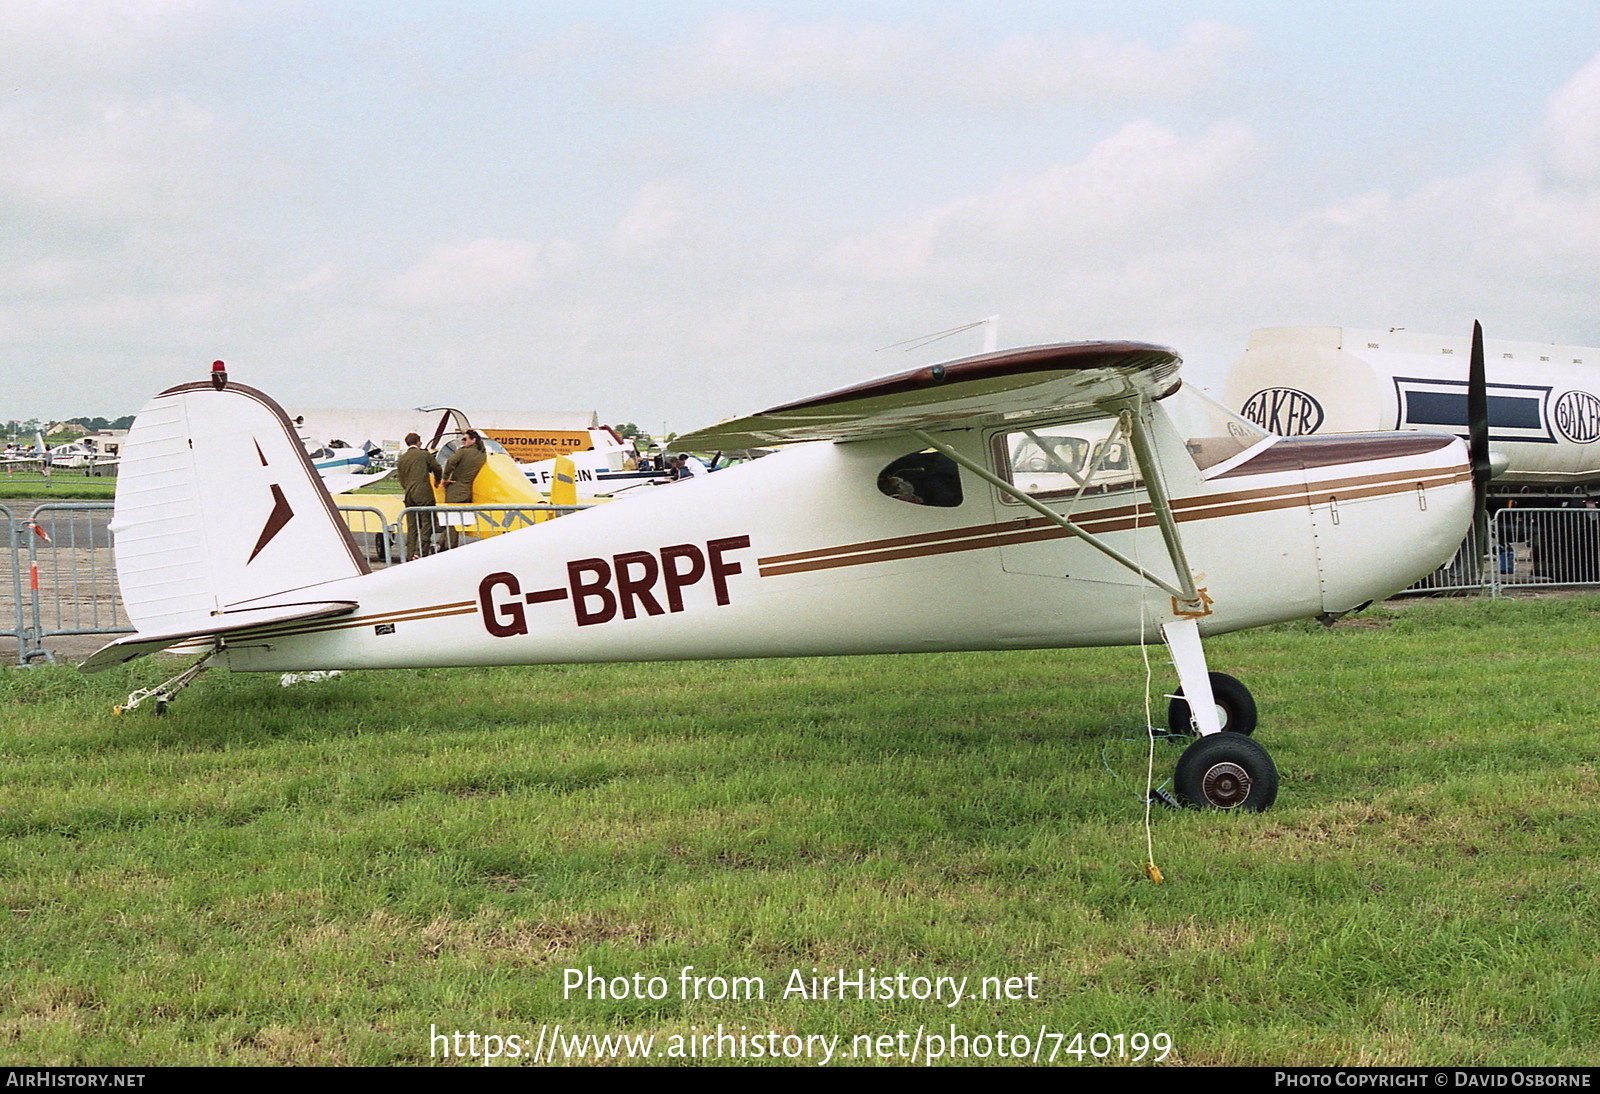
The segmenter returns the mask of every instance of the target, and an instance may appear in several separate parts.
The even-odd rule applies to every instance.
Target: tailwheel
[[[1201,737],[1188,746],[1178,760],[1173,785],[1179,800],[1194,807],[1262,812],[1274,802],[1278,788],[1278,773],[1266,749],[1252,739],[1236,733],[1219,733]]]
[[[1257,709],[1252,694],[1238,679],[1220,672],[1209,672],[1209,678],[1220,724],[1223,731],[1245,735],[1252,734],[1257,724]],[[1169,702],[1167,726],[1171,732],[1193,735],[1195,731],[1192,722],[1190,708],[1180,689]]]

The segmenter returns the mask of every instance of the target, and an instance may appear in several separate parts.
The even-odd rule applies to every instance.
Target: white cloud
[[[1487,312],[1514,326],[1505,337],[1566,339],[1586,320],[1577,314],[1566,318],[1564,330],[1527,329],[1536,323],[1555,321],[1561,308],[1591,294],[1600,274],[1600,59],[1597,55],[1548,98],[1544,120],[1528,142],[1469,172],[1430,180],[1404,193],[1374,192],[1342,200],[1303,216],[1283,234],[1283,248],[1316,257],[1318,277],[1307,289],[1351,302],[1371,315],[1380,312],[1387,301],[1442,316],[1454,309],[1454,318]],[[1397,314],[1389,322],[1415,325],[1426,320]]]
[[[811,24],[782,24],[769,17],[727,13],[706,25],[694,41],[669,53],[657,89],[666,94],[692,98],[731,92],[761,95],[780,95],[805,87],[871,89],[907,67],[909,62],[927,50],[926,42],[919,34],[867,23],[850,23],[838,18]]]
[[[54,292],[73,288],[79,281],[82,275],[81,263],[56,257],[47,257],[42,259],[23,261],[10,265],[0,265],[0,292],[12,293]]]
[[[426,307],[499,303],[540,286],[546,282],[547,276],[541,266],[539,248],[532,243],[513,239],[481,239],[464,245],[441,246],[391,281],[390,290],[397,299],[408,306]]]
[[[1248,31],[1206,20],[1186,26],[1175,45],[1162,49],[1145,40],[1127,40],[1111,36],[1011,35],[992,45],[939,32],[837,18],[813,23],[787,23],[763,16],[728,14],[709,22],[691,43],[662,53],[647,83],[655,93],[670,98],[697,99],[727,94],[772,97],[795,93],[882,97],[912,97],[924,101],[955,101],[1012,107],[1045,101],[1094,102],[1186,98],[1222,77],[1230,60],[1253,41]]]
[[[0,68],[8,81],[31,83],[65,78],[112,77],[169,54],[206,32],[216,22],[220,9],[210,0],[7,0],[0,37]]]
[[[338,266],[332,263],[326,263],[297,278],[281,284],[280,288],[284,293],[294,296],[304,295],[311,296],[323,295],[341,284],[341,272]]]
[[[100,218],[176,213],[193,207],[196,197],[211,190],[206,169],[217,128],[216,116],[180,95],[67,104],[48,110],[5,109],[0,115],[0,138],[8,152],[0,161],[0,192],[33,206]]]
[[[1225,198],[1230,184],[1249,168],[1256,142],[1249,129],[1233,124],[1217,125],[1199,138],[1186,138],[1148,121],[1132,123],[1096,146],[1079,162],[1054,166],[1039,174],[1005,180],[984,193],[973,195],[880,230],[846,239],[833,248],[826,265],[844,276],[880,279],[954,273],[963,267],[970,273],[1051,255],[1066,263],[1089,246],[1092,254],[1150,246],[1186,219],[1191,225],[1208,217],[1207,207]]]
[[[617,225],[612,237],[613,248],[624,254],[637,254],[650,252],[669,242],[681,232],[688,222],[689,187],[679,180],[655,180],[640,189],[632,206]]]
[[[1549,99],[1541,138],[1551,167],[1560,175],[1576,181],[1600,185],[1600,54],[1597,54]]]
[[[1047,100],[1136,101],[1157,98],[1185,98],[1210,86],[1224,75],[1228,61],[1251,44],[1252,36],[1245,30],[1221,22],[1203,21],[1186,27],[1175,45],[1162,50],[1146,40],[1121,40],[1108,36],[1077,37],[1012,35],[978,57],[972,66],[955,65],[950,70],[951,78],[975,98],[998,102],[1024,103]]]

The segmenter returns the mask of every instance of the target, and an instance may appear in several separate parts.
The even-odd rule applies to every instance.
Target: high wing
[[[681,449],[739,449],[818,440],[848,441],[918,430],[1024,422],[1139,394],[1159,398],[1177,387],[1181,357],[1171,349],[1135,342],[1084,342],[1013,349],[910,370],[719,423],[676,438],[672,446]]]

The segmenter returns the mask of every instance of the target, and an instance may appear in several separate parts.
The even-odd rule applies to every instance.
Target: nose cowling
[[[1305,466],[1324,611],[1338,613],[1405,589],[1451,559],[1471,529],[1474,501],[1471,461],[1465,443],[1454,437],[1420,433],[1352,435],[1342,439],[1343,461],[1337,466]]]

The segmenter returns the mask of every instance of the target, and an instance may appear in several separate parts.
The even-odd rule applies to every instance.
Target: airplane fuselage
[[[1088,646],[1155,641],[1159,624],[1185,614],[1170,596],[1049,520],[964,471],[958,505],[910,504],[885,494],[879,484],[884,466],[922,446],[903,438],[798,445],[761,460],[391,568],[295,590],[295,598],[358,602],[351,615],[227,635],[222,663],[246,671],[719,658]],[[1422,434],[1273,439],[1202,473],[1158,406],[1152,436],[1195,583],[1207,600],[1199,628],[1206,635],[1353,608],[1401,589],[1452,556],[1470,523],[1472,489],[1464,446],[1454,438]],[[1142,485],[1048,500],[1048,505],[1158,575],[1176,576]],[[998,429],[938,433],[938,439],[974,460],[996,462]]]

